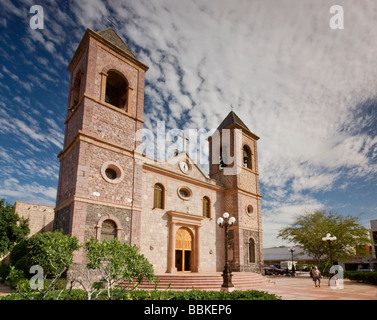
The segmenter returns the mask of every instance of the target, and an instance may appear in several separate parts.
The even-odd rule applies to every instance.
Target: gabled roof
[[[103,30],[95,32],[106,40],[114,45],[126,53],[134,58],[136,58],[135,56],[125,43],[111,27],[109,27]]]
[[[239,117],[232,110],[225,118],[216,130],[220,131],[223,129],[241,128],[244,133],[251,135],[254,139],[258,140],[260,138],[259,137],[252,133],[249,129]]]

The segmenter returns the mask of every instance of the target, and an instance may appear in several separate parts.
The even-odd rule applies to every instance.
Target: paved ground
[[[266,291],[281,296],[283,300],[377,300],[377,285],[371,285],[355,282],[345,279],[343,282],[343,289],[332,289],[328,284],[328,279],[322,279],[320,287],[315,287],[311,278],[307,276],[292,277],[276,276],[269,276],[270,280],[274,281],[276,285],[259,288],[257,290]]]
[[[273,293],[283,298],[283,300],[377,300],[377,286],[354,282],[348,280],[344,280],[343,285],[344,289],[332,289],[328,286],[327,279],[323,279],[321,283],[321,287],[314,287],[313,281],[307,276],[292,277],[274,276],[269,276],[269,279],[275,282],[275,285],[271,285],[264,287],[259,287],[258,290]],[[11,292],[10,288],[0,281],[0,296],[8,294]]]
[[[6,285],[1,281],[0,282],[0,296],[3,296],[8,294],[12,292],[11,291],[10,287]]]

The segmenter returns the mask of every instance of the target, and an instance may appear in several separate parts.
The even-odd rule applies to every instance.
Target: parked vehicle
[[[275,274],[273,272],[273,268],[269,266],[266,264],[265,263],[264,268],[265,275],[271,275]]]
[[[284,275],[286,272],[286,270],[278,268],[275,266],[271,266],[273,274],[278,275]]]

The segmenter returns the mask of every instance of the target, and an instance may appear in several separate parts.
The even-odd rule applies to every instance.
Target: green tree
[[[316,211],[312,213],[306,213],[297,217],[292,225],[281,229],[278,234],[278,238],[282,239],[301,246],[306,253],[314,258],[319,266],[321,258],[329,258],[329,245],[321,239],[329,233],[338,239],[331,243],[332,251],[332,256],[334,261],[346,261],[357,256],[360,257],[366,255],[367,251],[362,249],[362,245],[368,245],[372,244],[369,235],[369,230],[360,225],[359,217],[348,215],[344,216],[337,213],[324,211]]]
[[[43,280],[49,279],[49,281],[43,281],[49,285],[36,289],[40,295],[40,299],[44,300],[49,292],[53,290],[54,298],[58,299],[70,281],[66,279],[65,284],[56,297],[55,294],[55,286],[62,276],[73,263],[73,252],[77,250],[81,247],[77,238],[66,235],[58,231],[53,232],[37,233],[30,238],[24,241],[14,248],[11,253],[11,261],[15,264],[11,268],[9,279],[14,283],[18,283],[16,285],[18,292],[26,297],[24,288],[20,287],[21,273],[21,269],[28,275],[31,266],[36,266],[41,267],[43,271]],[[26,291],[30,290],[29,286]],[[25,256],[21,255],[25,252]],[[71,282],[71,290],[73,282]]]
[[[17,243],[21,241],[26,238],[30,231],[28,224],[28,220],[21,218],[15,213],[15,206],[5,202],[5,199],[1,199],[0,202],[0,257],[4,255]]]
[[[38,265],[42,267],[46,277],[55,277],[65,272],[73,263],[73,252],[79,249],[80,247],[78,240],[76,236],[72,237],[69,235],[64,234],[59,231],[52,232],[47,232],[35,234],[31,238],[27,240],[27,254],[26,258],[28,267],[34,265]]]
[[[92,299],[93,292],[96,292],[95,300],[103,291],[107,291],[108,299],[112,300],[117,298],[127,289],[126,285],[121,288],[114,297],[114,289],[119,287],[119,285],[125,281],[131,282],[136,281],[136,286],[130,288],[134,288],[145,279],[149,282],[154,281],[154,272],[153,267],[144,256],[141,254],[136,246],[131,246],[125,243],[123,244],[117,239],[110,241],[100,241],[91,238],[85,244],[87,262],[86,279],[75,280],[81,283],[88,296],[88,299]],[[101,286],[96,285],[96,281],[101,280]]]

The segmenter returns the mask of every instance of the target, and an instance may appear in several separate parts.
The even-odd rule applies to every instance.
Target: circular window
[[[106,176],[110,179],[113,180],[115,180],[117,176],[116,172],[115,170],[111,168],[107,168],[105,171]]]
[[[104,179],[105,180],[110,183],[118,183],[122,181],[124,176],[123,170],[122,169],[119,165],[118,163],[109,161],[104,163],[101,168],[101,174]]]
[[[192,194],[190,189],[189,189],[185,187],[182,187],[178,189],[178,195],[181,199],[185,200],[189,200],[190,199]]]
[[[254,210],[253,206],[249,204],[249,205],[246,206],[246,213],[250,215],[253,214]]]

